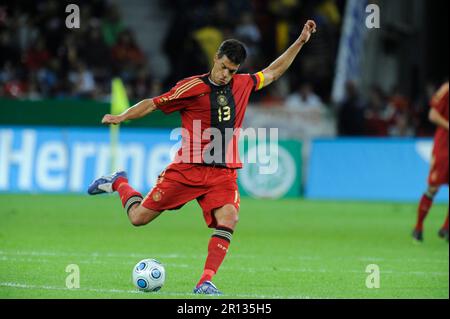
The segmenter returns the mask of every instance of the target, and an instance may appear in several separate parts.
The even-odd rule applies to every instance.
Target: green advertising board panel
[[[110,103],[90,100],[60,99],[36,100],[37,101],[0,98],[0,108],[1,112],[0,121],[0,125],[39,126],[87,127],[102,126],[101,121],[102,117],[111,111]],[[125,123],[124,126],[135,128],[173,128],[181,125],[181,119],[178,112],[167,115],[160,111],[156,111],[150,116]]]
[[[276,143],[268,141],[252,143],[247,141],[241,141],[240,146],[240,150],[241,158],[244,163],[243,169],[239,170],[239,176],[238,183],[241,196],[249,196],[259,198],[274,198],[297,197],[301,196],[302,174],[302,142],[295,140],[281,140]]]

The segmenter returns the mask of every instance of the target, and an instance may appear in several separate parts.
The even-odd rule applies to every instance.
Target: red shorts
[[[438,186],[442,185],[449,184],[449,160],[448,153],[445,153],[433,151],[430,170],[428,180],[428,184],[432,186]]]
[[[144,207],[155,211],[174,210],[178,209],[190,201],[196,199],[203,211],[204,218],[207,225],[212,228],[216,227],[217,223],[213,214],[214,210],[228,204],[233,205],[239,211],[240,200],[237,183],[237,169],[223,168],[196,164],[172,163],[159,175],[157,182],[153,189],[147,194],[142,203]]]

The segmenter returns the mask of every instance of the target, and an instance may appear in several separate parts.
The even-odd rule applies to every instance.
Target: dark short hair
[[[230,39],[223,42],[222,43],[219,48],[217,54],[219,58],[222,58],[225,54],[229,60],[235,64],[238,65],[242,64],[245,61],[247,54],[245,47],[243,43],[237,40],[233,39]]]

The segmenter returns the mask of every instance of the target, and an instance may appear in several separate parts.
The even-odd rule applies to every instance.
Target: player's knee
[[[233,222],[235,225],[237,224],[239,220],[239,216],[238,212],[234,207],[234,210],[232,214],[232,218]]]
[[[132,225],[137,227],[140,226],[145,225],[146,223],[142,215],[142,214],[139,213],[138,209],[139,205],[133,205],[128,212],[129,219]]]
[[[218,224],[234,229],[237,224],[239,220],[239,217],[237,209],[232,205],[226,205],[221,209],[220,213],[216,216],[218,223]]]
[[[227,217],[227,221],[231,227],[232,228],[234,228],[237,224],[239,220],[239,217],[237,212],[235,208],[233,212],[232,210]]]
[[[143,221],[142,217],[138,216],[140,215],[134,214],[136,215],[131,215],[130,218],[131,224],[136,227],[145,225],[144,221]]]
[[[131,223],[135,226],[141,226],[149,224],[151,222],[161,214],[161,212],[159,211],[150,210],[140,205],[134,205],[129,211],[128,216]]]

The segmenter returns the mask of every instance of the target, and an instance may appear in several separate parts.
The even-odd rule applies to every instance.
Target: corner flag
[[[111,85],[111,115],[119,115],[129,107],[129,102],[127,96],[126,90],[121,79],[119,78],[113,78]],[[119,139],[120,125],[114,125],[110,124],[110,137],[111,157],[110,168],[112,172],[118,170],[118,151]]]
[[[129,108],[129,102],[127,96],[126,90],[121,79],[119,78],[113,78],[112,80],[112,84],[111,107],[111,114],[114,115],[118,115],[124,111],[128,108]]]

